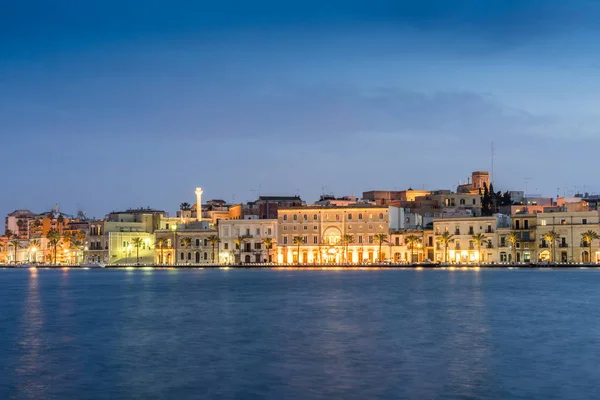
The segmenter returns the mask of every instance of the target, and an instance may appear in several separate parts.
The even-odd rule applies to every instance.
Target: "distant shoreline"
[[[490,269],[573,269],[600,268],[600,264],[537,263],[499,264],[449,264],[427,263],[416,263],[414,264],[342,264],[338,265],[330,264],[307,264],[293,265],[261,264],[201,265],[110,265],[103,267],[92,267],[85,265],[0,265],[0,269],[84,269],[113,270],[117,269],[132,270],[156,269],[160,270],[189,269],[262,269],[285,270],[371,270],[392,269],[423,270],[427,269],[434,270],[467,270]]]

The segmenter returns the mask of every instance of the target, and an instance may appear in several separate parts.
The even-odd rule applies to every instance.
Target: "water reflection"
[[[24,308],[21,321],[21,337],[18,343],[21,355],[19,358],[19,362],[15,369],[18,381],[18,388],[26,398],[34,398],[40,394],[44,387],[38,376],[43,370],[43,362],[47,361],[42,359],[42,355],[44,344],[44,315],[41,306],[38,272],[34,267],[29,272],[29,278]]]

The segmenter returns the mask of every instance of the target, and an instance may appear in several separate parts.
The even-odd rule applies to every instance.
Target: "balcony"
[[[494,233],[493,229],[489,228],[487,229],[486,229],[485,233]]]
[[[550,246],[546,243],[540,243],[539,248],[549,248]]]
[[[484,247],[489,249],[494,248],[494,245],[490,243],[489,243]]]
[[[567,248],[568,246],[568,244],[566,243],[560,243],[558,247],[563,248]]]

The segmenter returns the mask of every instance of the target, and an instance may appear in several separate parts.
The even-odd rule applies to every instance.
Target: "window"
[[[372,230],[373,229],[373,225],[371,223],[368,227],[369,230]]]
[[[287,221],[287,215],[284,215],[283,218],[284,221]]]
[[[362,236],[358,236],[358,243],[361,244],[363,243],[363,238]]]
[[[370,244],[374,243],[374,236],[372,235],[371,234],[368,238]]]
[[[369,219],[373,219],[373,214],[371,213],[369,213],[369,217],[368,215]]]
[[[297,221],[297,215],[293,215],[293,220],[296,221]]]
[[[284,226],[284,231],[288,230],[287,229],[287,226]]]
[[[306,225],[305,224],[303,228],[305,229],[303,230],[308,230],[308,226]]]
[[[308,218],[306,214],[303,215],[303,220],[305,220],[305,222]]]
[[[260,250],[261,248],[261,244],[262,243],[258,242],[254,244],[254,249],[256,250]]]
[[[208,254],[209,253],[205,252],[203,254],[203,259],[206,260],[208,259]]]
[[[317,219],[317,214],[314,214],[313,216],[313,220],[316,221]]]
[[[260,228],[256,228],[256,235],[260,235]]]
[[[318,244],[318,236],[314,236],[313,239],[313,244]]]
[[[395,239],[395,245],[398,246],[400,245],[400,239],[401,238],[397,237]]]
[[[224,243],[224,250],[228,250],[229,248],[229,244],[228,243]]]
[[[436,235],[440,235],[440,227],[438,226],[437,225],[435,233]]]
[[[340,215],[338,214],[336,214],[336,221],[339,221],[340,219]]]
[[[540,221],[540,225],[542,226],[546,226],[546,221],[547,220],[543,219]]]
[[[268,228],[267,231],[267,235],[270,235],[268,236],[272,235],[272,228]]]
[[[308,242],[308,236],[304,236],[303,239],[303,243],[307,244]]]
[[[587,224],[587,219],[582,219],[582,224],[585,224],[583,225]]]
[[[382,220],[384,219],[384,214],[382,213],[379,214],[379,219]]]
[[[358,215],[358,219],[361,220],[363,219],[363,217],[362,213],[359,213]]]
[[[459,226],[456,226],[455,229],[455,233],[456,235],[460,235],[460,230]]]
[[[319,228],[317,226],[313,226],[313,229],[316,230]]]
[[[524,229],[528,229],[529,227],[528,220],[524,220]]]
[[[469,234],[472,235],[474,234],[474,230],[473,226],[470,226],[469,229]]]
[[[476,199],[473,199],[472,202],[473,205],[476,205]]]
[[[519,220],[515,220],[515,229],[520,229],[520,222]]]
[[[204,239],[204,246],[208,246],[208,240],[206,239]]]
[[[466,203],[465,199],[460,199],[460,205],[465,205]]]
[[[224,236],[229,236],[229,229],[230,228],[226,227],[224,229]]]
[[[167,231],[169,229],[169,225],[167,222],[166,227]]]
[[[288,244],[288,239],[289,238],[285,237],[283,239],[283,244]]]
[[[196,239],[195,244],[196,247],[199,247],[200,245],[200,239]]]
[[[561,219],[560,222],[561,225],[565,225],[566,223],[566,219]]]
[[[246,230],[246,236],[249,236],[250,234],[250,230],[248,227]]]
[[[296,229],[299,227],[295,226],[293,228],[294,230],[298,230]]]
[[[352,220],[352,214],[348,214],[348,220]]]

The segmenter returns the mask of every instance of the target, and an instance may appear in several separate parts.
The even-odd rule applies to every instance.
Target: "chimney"
[[[197,221],[201,221],[202,219],[202,196],[203,192],[202,188],[196,188],[195,192],[196,196],[197,216]]]

